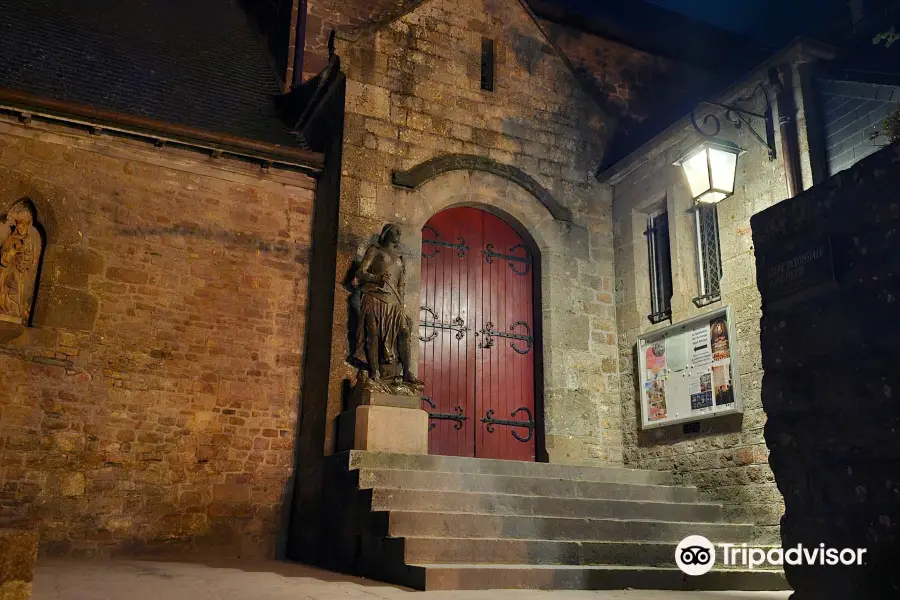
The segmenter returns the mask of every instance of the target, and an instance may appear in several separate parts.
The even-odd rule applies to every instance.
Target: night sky
[[[664,7],[742,34],[769,45],[782,46],[798,35],[810,35],[845,8],[848,0],[649,0],[654,3]]]

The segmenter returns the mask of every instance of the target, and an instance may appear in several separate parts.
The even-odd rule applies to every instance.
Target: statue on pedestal
[[[406,270],[404,260],[400,253],[400,229],[396,224],[386,224],[383,229],[376,244],[372,244],[366,251],[355,277],[361,298],[359,318],[351,357],[362,366],[357,382],[368,390],[396,395],[420,396],[424,386],[411,369],[410,361],[412,338],[412,322],[404,310],[405,280]]]

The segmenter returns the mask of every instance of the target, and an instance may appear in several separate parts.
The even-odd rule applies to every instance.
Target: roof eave
[[[15,90],[0,88],[0,109],[26,113],[55,120],[59,120],[84,126],[96,127],[161,141],[169,142],[272,164],[285,165],[319,172],[324,166],[324,155],[320,153],[206,130],[103,109],[67,101],[46,98]]]
[[[722,91],[708,99],[719,104],[731,104],[743,93],[752,80],[763,79],[769,67],[785,64],[793,64],[818,60],[833,60],[837,54],[837,49],[832,46],[810,39],[798,37],[784,48],[757,66],[737,81],[731,84]],[[689,113],[611,166],[598,172],[596,177],[598,181],[615,185],[656,154],[654,151],[665,151],[661,147],[667,140],[683,134],[692,126]]]

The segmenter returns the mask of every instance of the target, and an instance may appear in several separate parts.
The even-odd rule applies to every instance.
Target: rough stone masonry
[[[900,179],[900,149],[895,144],[789,201],[775,205],[751,218],[757,263],[757,282],[762,294],[761,336],[764,377],[761,401],[768,416],[765,433],[770,465],[786,503],[780,527],[784,547],[866,548],[866,564],[862,567],[785,565],[786,578],[795,590],[794,600],[896,598],[900,592],[900,539],[900,443],[897,398],[900,382],[897,343],[900,327],[896,306],[900,295],[900,247],[897,242],[900,208],[896,192]],[[780,280],[782,264],[794,265],[792,280]]]

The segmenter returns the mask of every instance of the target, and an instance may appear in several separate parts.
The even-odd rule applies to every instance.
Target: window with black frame
[[[694,304],[700,308],[720,300],[721,296],[720,282],[722,275],[722,269],[717,211],[717,204],[698,204],[694,210],[698,264],[698,272],[699,296],[693,299]]]
[[[655,324],[671,318],[671,301],[673,293],[669,228],[667,212],[664,211],[648,216],[648,227],[645,233],[648,243],[648,249],[650,273],[651,301],[651,313],[648,317],[651,322]]]

